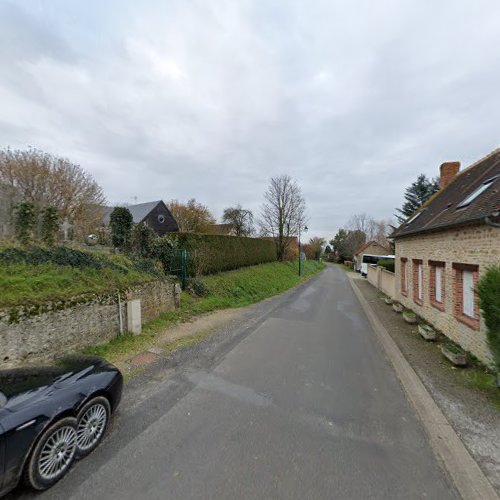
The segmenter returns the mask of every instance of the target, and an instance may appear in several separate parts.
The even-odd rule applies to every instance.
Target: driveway
[[[160,364],[130,384],[119,414],[107,439],[97,451],[76,466],[65,479],[40,498],[51,499],[240,499],[245,498],[350,499],[457,498],[457,494],[432,453],[423,430],[382,352],[342,270],[330,266],[316,278],[296,290],[259,307],[269,310],[257,318],[256,309],[230,331],[223,332],[172,362]],[[31,497],[31,493],[17,492],[11,496]]]

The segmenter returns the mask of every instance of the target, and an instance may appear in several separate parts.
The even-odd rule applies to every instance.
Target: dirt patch
[[[412,366],[447,418],[461,438],[494,487],[500,492],[500,413],[499,408],[500,390],[489,387],[481,388],[486,374],[479,369],[456,369],[444,358],[439,349],[439,342],[427,342],[419,335],[417,325],[409,325],[385,303],[379,292],[365,280],[355,278],[354,282],[370,305],[383,325],[396,343],[405,357]]]
[[[140,358],[138,363],[137,359],[147,353],[157,357],[154,361],[163,355],[167,355],[172,351],[172,347],[178,344],[183,345],[177,341],[184,339],[201,339],[213,332],[217,331],[228,323],[238,318],[244,313],[244,309],[226,309],[200,316],[191,321],[172,326],[160,332],[151,340],[146,349],[146,353],[140,353],[132,357],[130,353],[125,354],[118,358],[112,361],[124,374],[130,374],[136,369],[145,366],[151,362],[148,356],[148,363],[143,364]]]

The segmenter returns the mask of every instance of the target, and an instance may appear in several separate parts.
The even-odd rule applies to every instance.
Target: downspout
[[[484,222],[488,225],[494,227],[500,228],[500,223],[496,222],[493,222],[490,218],[491,216],[496,217],[497,217],[500,215],[500,211],[494,211],[496,212],[492,212],[489,216],[484,217]]]

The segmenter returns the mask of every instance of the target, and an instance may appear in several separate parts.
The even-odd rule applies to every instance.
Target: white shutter
[[[462,271],[463,283],[463,313],[468,316],[474,318],[474,302],[473,279],[473,273],[470,271]]]
[[[421,263],[420,263],[417,268],[418,274],[418,296],[419,300],[423,301],[423,267]]]
[[[436,301],[441,303],[442,301],[442,267],[440,266],[436,266],[435,269],[435,299]]]

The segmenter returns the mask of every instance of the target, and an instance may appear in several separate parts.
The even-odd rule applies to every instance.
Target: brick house
[[[442,164],[440,170],[440,190],[425,203],[411,218],[400,226],[393,234],[395,245],[396,298],[406,307],[411,309],[451,339],[485,363],[491,364],[492,358],[486,340],[486,329],[480,312],[476,288],[480,277],[489,266],[500,263],[500,148],[460,172],[460,162],[450,162]]]
[[[390,250],[376,241],[372,240],[366,243],[359,248],[353,255],[353,266],[356,271],[360,271],[362,260],[364,254],[385,256],[391,254]]]

